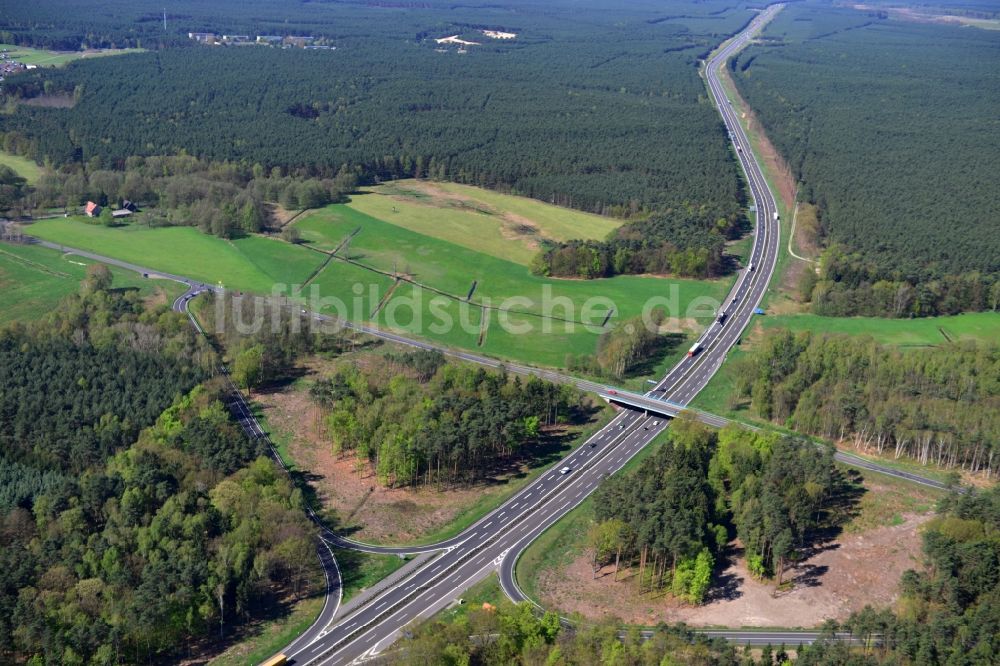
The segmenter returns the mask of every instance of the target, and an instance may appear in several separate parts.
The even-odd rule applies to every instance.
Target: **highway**
[[[338,320],[339,324],[382,339],[424,349],[433,349],[466,361],[571,384],[627,407],[606,426],[547,472],[457,536],[440,543],[417,547],[394,547],[357,543],[321,528],[323,537],[318,547],[327,575],[327,602],[317,621],[284,650],[291,664],[347,664],[378,654],[394,641],[408,625],[451,604],[469,587],[498,569],[504,592],[514,600],[525,600],[514,575],[517,558],[538,535],[582,502],[607,476],[616,472],[667,427],[668,417],[678,414],[710,380],[753,316],[768,287],[777,260],[780,234],[776,203],[749,148],[748,141],[719,82],[717,70],[759,30],[781,7],[771,6],[754,19],[745,30],[725,44],[704,67],[707,84],[733,142],[734,151],[743,168],[757,214],[751,255],[723,306],[726,320],[709,326],[699,340],[699,351],[676,365],[644,396],[549,371],[506,362],[411,339],[368,326]],[[340,606],[340,575],[329,545],[380,553],[429,553],[427,560],[399,580],[349,609]],[[135,271],[184,283],[189,289],[174,302],[174,309],[183,312],[199,292],[216,289],[200,282],[48,242],[43,245]],[[740,642],[812,642],[816,632],[748,632],[726,630],[706,632]],[[268,439],[240,393],[234,389],[230,409],[249,435]],[[847,463],[933,485],[940,484],[843,454]],[[695,411],[698,418],[717,427],[729,423],[725,418]],[[305,313],[318,320],[334,321],[320,313]]]
[[[442,552],[399,582],[376,595],[323,630],[307,632],[284,652],[292,664],[323,665],[355,663],[378,654],[396,640],[405,627],[453,603],[462,592],[498,568],[503,591],[514,601],[528,600],[516,583],[515,570],[517,558],[533,540],[586,498],[606,477],[614,473],[666,428],[668,421],[662,414],[676,414],[706,385],[749,322],[766,291],[778,257],[779,222],[775,200],[748,148],[747,140],[717,80],[717,68],[755,34],[781,7],[770,7],[750,23],[744,31],[722,48],[705,66],[706,79],[744,169],[758,216],[750,258],[724,305],[725,320],[708,327],[698,342],[698,349],[672,369],[645,397],[596,386],[597,392],[612,401],[646,409],[627,409],[560,463],[486,517],[451,540],[436,545]],[[810,642],[816,635],[785,631],[777,641]],[[735,640],[750,640],[744,632],[717,631],[717,635]],[[355,545],[369,550],[378,547]]]

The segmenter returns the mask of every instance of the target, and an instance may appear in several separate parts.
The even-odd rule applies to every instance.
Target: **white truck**
[[[775,221],[779,221],[779,213],[776,211],[774,211],[773,214],[773,220]]]

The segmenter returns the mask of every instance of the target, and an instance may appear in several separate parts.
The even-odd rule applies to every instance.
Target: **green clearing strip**
[[[56,308],[67,295],[78,292],[81,281],[85,278],[87,266],[97,263],[74,255],[64,256],[57,251],[33,245],[0,244],[0,324],[16,321],[27,321],[41,318]],[[184,287],[174,281],[145,279],[134,272],[110,266],[114,288],[137,289],[145,298],[162,291],[168,303],[184,292]]]
[[[759,323],[765,330],[785,328],[795,331],[811,331],[817,333],[833,333],[871,336],[881,344],[895,346],[902,348],[936,346],[952,341],[958,342],[967,341],[990,342],[1000,340],[1000,312],[981,312],[944,316],[909,319],[891,319],[871,317],[826,317],[810,314],[767,316],[759,318]]]
[[[50,51],[8,44],[0,44],[0,50],[6,50],[9,57],[26,65],[36,65],[42,67],[60,66],[72,61],[84,58],[102,57],[141,52],[145,49],[132,48],[124,49],[105,49],[97,51]]]
[[[53,219],[36,222],[25,228],[28,234],[50,241],[110,256],[153,269],[186,276],[211,284],[223,284],[229,288],[269,295],[276,284],[287,286],[304,282],[311,272],[322,263],[322,257],[304,248],[275,240],[256,236],[229,241],[205,234],[192,227],[146,228],[137,223],[111,228],[86,223],[80,216],[63,219]]]
[[[41,168],[33,161],[23,157],[0,151],[0,165],[4,165],[10,168],[21,177],[25,178],[29,185],[34,185],[39,179],[41,172]]]

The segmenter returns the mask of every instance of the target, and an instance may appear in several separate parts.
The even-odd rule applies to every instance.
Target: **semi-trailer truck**
[[[689,350],[687,354],[688,357],[692,357],[696,355],[700,351],[702,347],[700,342],[696,342]]]

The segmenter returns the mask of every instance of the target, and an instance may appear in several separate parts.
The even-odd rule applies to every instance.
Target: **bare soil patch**
[[[406,543],[422,538],[441,529],[472,506],[483,502],[484,496],[493,495],[499,496],[508,491],[507,480],[527,472],[526,467],[518,466],[489,481],[470,486],[411,488],[389,488],[379,485],[369,464],[358,465],[354,456],[335,454],[330,439],[325,433],[322,410],[309,398],[308,387],[310,380],[332,372],[339,364],[350,363],[367,370],[380,369],[388,372],[385,366],[374,363],[372,357],[359,353],[335,360],[311,359],[303,366],[304,380],[256,393],[254,398],[266,415],[269,425],[288,445],[288,453],[299,469],[304,470],[323,508],[334,511],[340,524],[352,528],[351,537],[363,541],[386,543]]]
[[[788,591],[776,592],[774,584],[756,580],[748,573],[741,550],[734,547],[706,604],[691,607],[665,595],[636,594],[633,570],[623,569],[615,583],[613,566],[603,567],[594,579],[590,552],[583,553],[564,570],[544,570],[538,582],[543,604],[568,612],[578,612],[587,618],[617,617],[629,623],[654,624],[661,622],[684,622],[694,626],[771,627],[815,627],[832,618],[842,620],[867,605],[886,606],[897,598],[900,575],[907,569],[919,567],[920,538],[917,528],[930,518],[930,514],[907,514],[900,525],[881,527],[854,534],[847,534],[822,547],[811,557],[785,572],[785,578],[795,585]]]
[[[752,109],[740,95],[737,88],[731,78],[727,69],[723,68],[723,74],[727,80],[728,88],[738,101],[740,106],[744,110],[743,117],[747,120],[747,125],[757,145],[760,155],[764,162],[767,169],[775,180],[775,186],[779,189],[777,193],[785,207],[790,212],[793,208],[797,191],[796,180],[786,162],[768,138],[764,129]]]
[[[784,581],[792,581],[792,588],[777,593],[774,583],[756,580],[748,573],[739,543],[732,544],[727,558],[719,564],[707,602],[700,606],[688,606],[663,593],[637,595],[635,580],[636,571],[623,566],[616,578],[612,564],[593,574],[591,551],[584,550],[567,565],[542,569],[536,585],[543,605],[565,612],[578,612],[589,618],[616,617],[631,623],[685,622],[694,626],[769,627],[816,627],[828,619],[842,620],[869,604],[878,607],[888,606],[898,598],[900,577],[905,570],[921,568],[921,526],[932,517],[939,492],[871,475],[863,480],[866,491],[861,497],[856,513],[843,527],[843,532],[833,540],[817,545],[807,557],[785,571]]]

